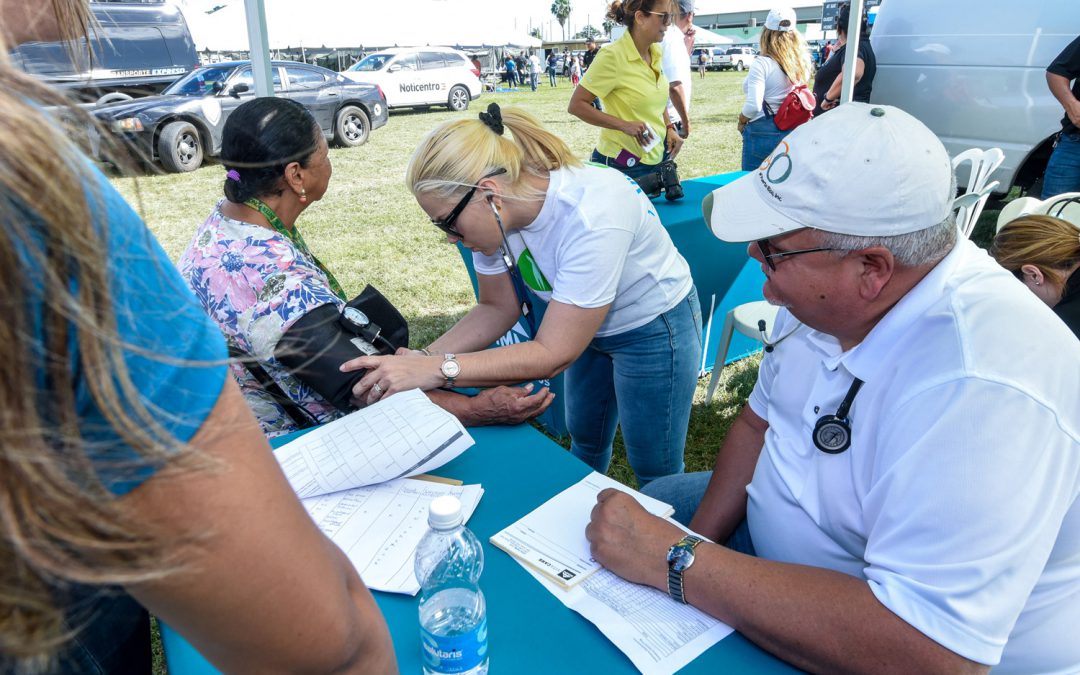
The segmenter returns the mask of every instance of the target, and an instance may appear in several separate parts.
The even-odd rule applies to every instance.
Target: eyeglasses
[[[674,16],[674,14],[670,12],[663,12],[647,11],[647,13],[653,15],[660,16],[662,21],[663,25],[667,26],[672,24]]]
[[[432,224],[447,234],[454,237],[463,238],[462,234],[453,225],[461,213],[467,206],[471,200],[480,185],[473,185],[445,218],[439,219],[431,218]],[[505,169],[501,168],[479,179],[482,180],[506,173]]]
[[[765,262],[768,266],[770,270],[775,271],[776,267],[773,260],[791,256],[815,252],[841,250],[841,249],[830,247],[822,247],[789,251],[779,250],[774,247],[768,239],[760,239],[755,242]]]

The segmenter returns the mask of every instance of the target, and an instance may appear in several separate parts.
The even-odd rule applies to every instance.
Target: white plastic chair
[[[953,206],[956,211],[957,228],[964,237],[969,237],[989,196],[999,185],[998,180],[988,184],[989,178],[1005,159],[1001,148],[990,148],[986,150],[972,148],[962,152],[952,159],[952,166],[955,171],[966,162],[970,163],[965,194],[955,200]]]
[[[715,358],[713,369],[706,396],[705,403],[710,403],[713,397],[719,381],[719,374],[725,364],[728,349],[735,331],[756,340],[761,340],[761,333],[759,329],[759,321],[765,321],[767,333],[772,329],[779,307],[764,301],[757,301],[738,305],[726,314]]]

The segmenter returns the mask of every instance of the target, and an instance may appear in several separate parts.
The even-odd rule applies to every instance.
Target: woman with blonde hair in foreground
[[[601,472],[608,468],[616,426],[621,422],[629,462],[641,484],[683,470],[683,450],[700,357],[702,319],[688,265],[675,248],[649,200],[630,178],[611,168],[581,164],[564,143],[524,110],[493,105],[478,118],[443,123],[423,140],[410,161],[405,180],[420,206],[449,240],[472,249],[479,290],[479,304],[428,349],[431,354],[357,358],[345,365],[350,369],[371,368],[353,389],[354,397],[371,399],[412,388],[428,390],[444,386],[487,386],[550,378],[565,370],[566,410],[573,454]],[[533,340],[492,349],[485,349],[517,322],[530,300],[526,285],[547,307]]]
[[[54,0],[50,4],[0,0],[0,115],[6,125],[0,139],[0,275],[4,288],[4,320],[0,325],[5,354],[0,363],[0,671],[149,672],[150,662],[139,658],[150,638],[140,605],[169,623],[222,671],[392,672],[396,665],[387,629],[371,596],[345,556],[319,532],[291,490],[224,365],[225,345],[141,220],[69,139],[79,135],[43,107],[70,103],[11,65],[7,49],[26,40],[78,42],[91,20],[85,0]],[[72,107],[69,115],[86,125],[91,119]]]

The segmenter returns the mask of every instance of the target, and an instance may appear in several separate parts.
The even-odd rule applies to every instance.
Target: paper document
[[[416,548],[428,528],[427,521],[430,502],[437,496],[456,495],[462,503],[462,511],[466,522],[475,509],[483,493],[480,485],[457,486],[412,479],[400,479],[377,485],[341,491],[328,495],[305,499],[301,502],[319,528],[344,551],[369,589],[414,595],[420,590],[413,570]]]
[[[274,453],[289,482],[301,499],[374,484],[428,472],[445,464],[474,444],[472,437],[452,414],[435,405],[418,389],[396,394],[320,427],[309,433],[276,449]]]
[[[733,631],[731,627],[691,606],[679,603],[654,588],[631,583],[603,568],[571,589],[565,589],[552,582],[544,575],[526,566],[527,571],[568,607],[577,612],[594,624],[646,675],[668,675],[682,668]]]
[[[573,586],[601,568],[591,556],[589,545],[584,534],[598,493],[606,488],[615,488],[632,495],[651,513],[665,518],[674,511],[671,506],[637,492],[606,476],[593,472],[578,483],[558,494],[524,517],[492,537],[491,542],[524,563],[544,573],[554,582],[566,587]]]

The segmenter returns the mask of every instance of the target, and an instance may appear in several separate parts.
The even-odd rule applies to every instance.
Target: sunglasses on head
[[[465,194],[462,198],[445,218],[438,219],[434,218],[431,219],[432,224],[448,235],[460,238],[463,238],[461,233],[453,225],[461,213],[467,206],[471,200],[479,186],[474,184]],[[505,169],[501,168],[479,179],[482,180],[506,173]]]

